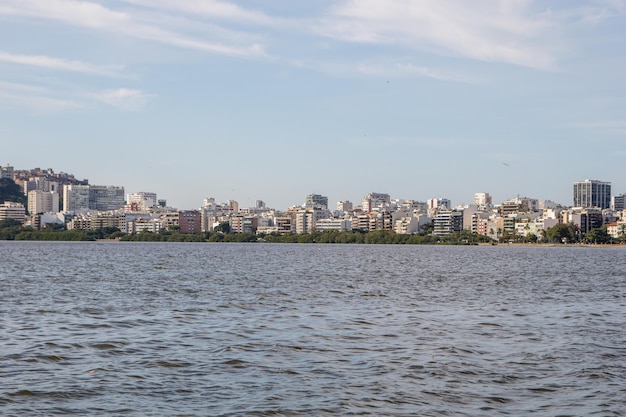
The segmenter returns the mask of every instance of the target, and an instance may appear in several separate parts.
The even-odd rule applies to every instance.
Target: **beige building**
[[[133,211],[145,212],[152,208],[156,206],[158,202],[156,193],[146,192],[139,192],[137,193],[129,193],[127,197],[127,204],[130,205],[130,210]]]
[[[28,192],[28,210],[30,214],[51,213],[55,213],[59,212],[59,194],[54,191],[47,191],[33,190]]]
[[[11,202],[5,202],[0,205],[0,221],[10,219],[15,220],[24,224],[25,218],[26,209],[23,204],[19,203]]]
[[[490,193],[482,192],[477,192],[479,193],[475,193],[474,200],[475,204],[478,206],[483,207],[487,207],[492,205],[492,197],[488,194]]]

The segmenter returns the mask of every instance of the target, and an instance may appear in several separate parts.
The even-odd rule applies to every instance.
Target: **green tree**
[[[216,226],[214,230],[218,232],[229,233],[230,233],[231,229],[230,228],[230,224],[227,222],[222,222],[217,226]]]
[[[14,240],[17,234],[23,229],[21,223],[15,220],[11,219],[8,219],[0,221],[0,240]]]
[[[599,228],[595,228],[591,230],[584,235],[585,241],[588,243],[593,243],[602,244],[611,242],[611,236],[608,234],[606,226]]]
[[[546,230],[545,234],[545,238],[548,242],[555,243],[572,243],[578,241],[577,236],[577,230],[575,226],[571,223],[567,224],[559,224],[552,227]]]

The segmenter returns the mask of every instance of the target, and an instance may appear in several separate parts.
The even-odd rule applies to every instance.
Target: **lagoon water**
[[[489,247],[342,245],[0,242],[0,414],[6,416],[360,416],[626,416],[626,250],[618,248],[547,247]]]

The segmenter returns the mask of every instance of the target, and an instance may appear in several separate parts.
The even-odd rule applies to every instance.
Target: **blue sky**
[[[327,194],[331,206],[343,199],[358,203],[367,192],[387,192],[394,198],[424,200],[435,197],[451,198],[453,204],[472,203],[474,192],[489,192],[497,202],[520,195],[572,205],[572,182],[588,178],[612,182],[613,195],[626,192],[625,163],[626,145],[626,0],[553,1],[534,0],[338,0],[334,1],[252,0],[230,1],[202,0],[1,0],[0,13],[0,162],[21,169],[39,167],[72,173],[97,185],[123,185],[127,192],[151,191],[178,208],[197,208],[205,197],[236,200],[245,208],[259,198],[275,209],[302,204],[309,193]]]

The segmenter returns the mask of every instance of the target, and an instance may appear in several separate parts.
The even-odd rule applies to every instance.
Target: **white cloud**
[[[266,55],[260,44],[245,45],[231,44],[227,42],[211,41],[189,37],[179,33],[163,29],[149,21],[145,22],[135,15],[128,11],[123,12],[110,9],[94,2],[86,1],[60,0],[5,0],[0,7],[0,14],[21,16],[58,21],[70,25],[123,34],[140,39],[188,49],[192,49],[231,56],[250,57],[257,57]]]
[[[80,61],[72,60],[66,60],[58,58],[41,55],[29,55],[13,54],[0,51],[0,62],[5,62],[15,64],[35,66],[40,67],[57,70],[61,70],[102,75],[116,75],[124,68],[121,66],[97,66]]]
[[[34,94],[28,94],[39,90],[39,87],[28,88],[28,86],[12,85],[9,83],[0,83],[0,106],[8,103],[12,108],[16,105],[25,107],[41,111],[50,112],[63,111],[75,109],[82,107],[80,104],[70,100],[58,99],[42,95]]]
[[[262,25],[276,25],[280,20],[260,12],[256,11],[247,10],[233,3],[214,0],[205,0],[201,1],[193,0],[123,0],[124,2],[150,8],[166,10],[170,12],[177,12],[198,17],[198,16],[243,22]]]
[[[9,91],[29,92],[30,93],[39,92],[43,92],[46,90],[40,86],[36,86],[18,83],[0,81],[0,90]]]
[[[474,0],[470,2],[463,0],[422,0],[418,2],[406,0],[345,0],[332,8],[330,17],[324,20],[318,28],[321,34],[345,41],[373,44],[398,45],[405,48],[465,57],[483,61],[500,62],[541,69],[553,69],[556,64],[555,50],[559,45],[550,45],[554,40],[549,38],[557,24],[550,15],[533,9],[533,2],[529,0]]]
[[[622,135],[626,134],[626,121],[622,120],[604,120],[600,121],[594,121],[578,123],[571,125],[575,128],[579,128],[596,131],[600,133],[611,134],[615,134]]]
[[[125,111],[134,111],[143,108],[154,96],[154,95],[146,93],[140,90],[122,88],[117,89],[111,89],[92,94],[91,96],[99,101]]]
[[[406,62],[396,62],[394,63],[364,63],[357,66],[357,71],[365,75],[395,77],[416,76],[430,78],[445,81],[452,81],[468,83],[476,83],[477,81],[461,74],[446,70],[439,69],[423,65],[417,65]]]
[[[449,81],[473,84],[478,84],[482,82],[474,77],[463,74],[459,71],[442,69],[425,65],[417,65],[407,61],[400,61],[381,59],[362,62],[346,61],[340,62],[336,62],[321,60],[300,60],[296,59],[288,61],[291,66],[299,68],[323,73],[337,77],[351,77],[358,76],[376,78],[403,78],[420,77],[429,78],[442,81]]]

